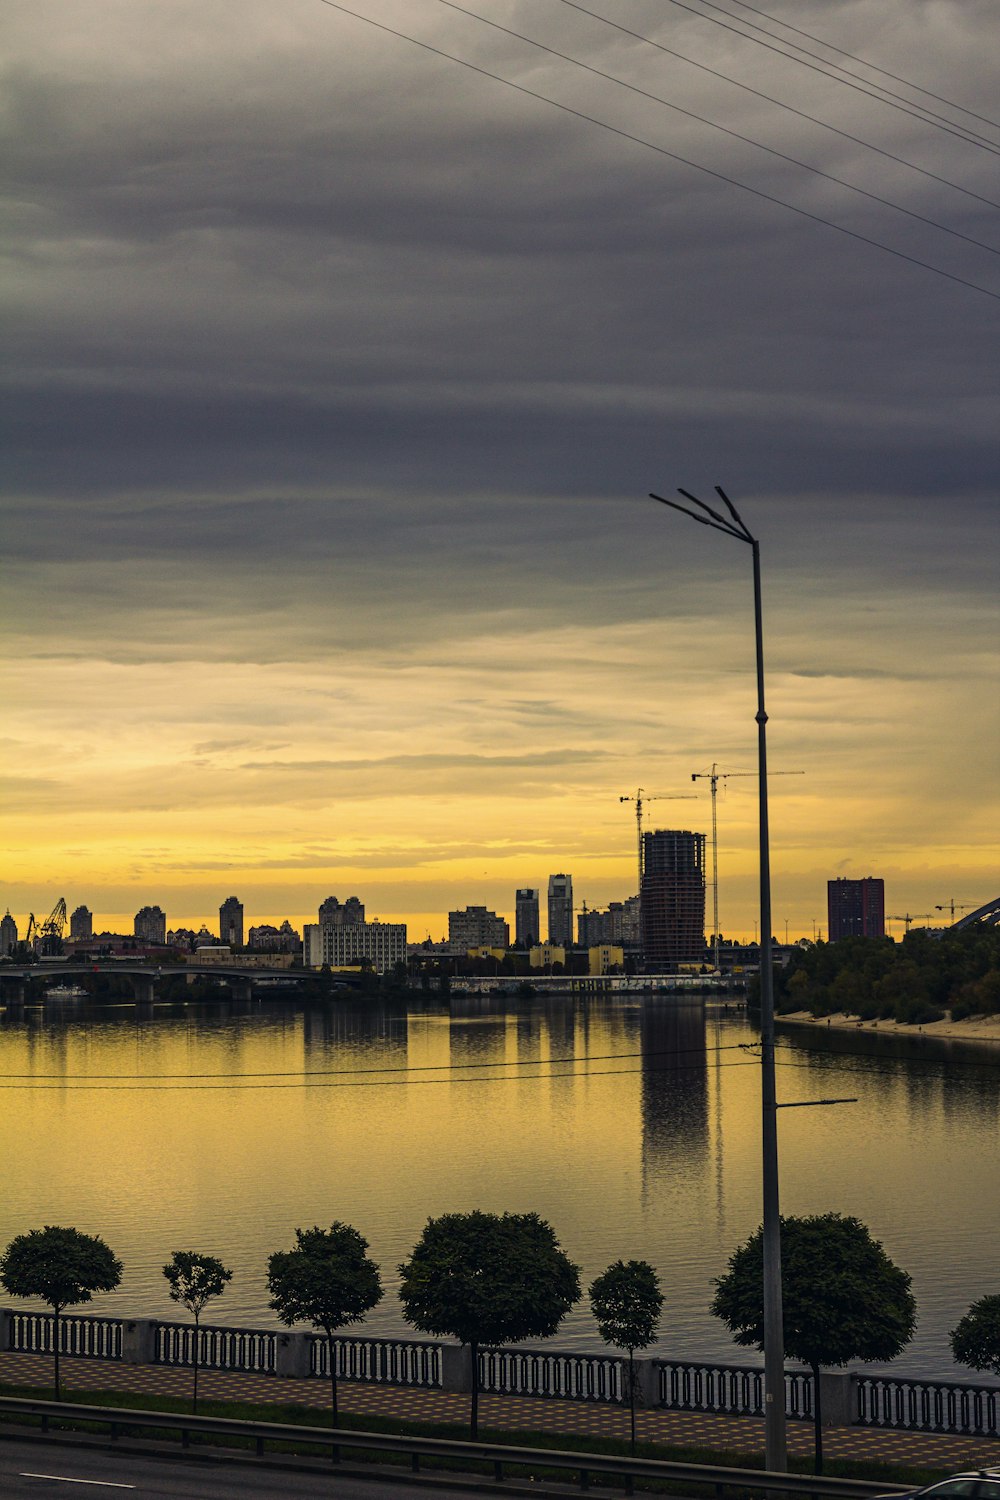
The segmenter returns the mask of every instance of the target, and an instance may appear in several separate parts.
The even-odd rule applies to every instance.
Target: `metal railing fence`
[[[429,1388],[441,1388],[441,1345],[431,1342],[353,1337],[336,1337],[333,1341],[338,1379]],[[310,1340],[310,1373],[316,1377],[330,1378],[329,1345],[325,1336],[312,1336]]]
[[[862,1375],[856,1377],[857,1406],[855,1420],[860,1425],[934,1432],[1000,1436],[1000,1389],[955,1382],[905,1379],[894,1377]]]
[[[662,1408],[747,1415],[764,1415],[764,1371],[760,1367],[732,1365],[712,1362],[656,1361],[658,1372],[658,1403]],[[785,1414],[792,1417],[812,1417],[814,1407],[813,1377],[808,1371],[785,1371]]]
[[[479,1352],[479,1380],[481,1392],[553,1397],[611,1403],[618,1403],[627,1399],[627,1361],[619,1357],[525,1349],[484,1349]]]
[[[60,1353],[109,1360],[121,1360],[123,1319],[67,1314],[60,1315]],[[10,1320],[8,1339],[11,1352],[54,1354],[54,1334],[55,1320],[53,1315],[19,1311],[13,1311],[8,1314]]]

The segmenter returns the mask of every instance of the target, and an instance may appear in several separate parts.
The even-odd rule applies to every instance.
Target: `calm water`
[[[141,1017],[131,1006],[87,1012],[52,1006],[0,1021],[3,1092],[0,1145],[7,1172],[0,1208],[0,1242],[43,1223],[68,1223],[103,1236],[126,1265],[122,1287],[90,1310],[171,1315],[160,1266],[178,1247],[220,1255],[236,1273],[212,1321],[268,1326],[264,1270],[267,1253],[291,1245],[294,1227],[347,1219],[365,1233],[382,1268],[388,1294],[367,1325],[377,1333],[407,1333],[395,1296],[396,1269],[429,1216],[452,1210],[537,1211],[550,1220],[587,1283],[614,1258],[640,1257],[658,1266],[666,1299],[660,1350],[681,1357],[745,1358],[707,1309],[730,1251],[759,1224],[759,1068],[742,1046],[755,1038],[744,1014],[665,998],[583,1002],[564,997],[532,1001],[454,1000],[451,1010],[344,1004],[326,1011],[263,1001],[250,1008],[158,1007]],[[897,1366],[915,1373],[970,1378],[951,1363],[945,1335],[975,1297],[1000,1289],[1000,1054],[961,1045],[787,1028],[780,1037],[779,1098],[786,1101],[858,1095],[855,1105],[783,1111],[779,1119],[783,1213],[846,1212],[860,1217],[913,1278],[920,1318],[917,1338]],[[584,1301],[566,1322],[556,1342],[583,1349],[599,1345]]]

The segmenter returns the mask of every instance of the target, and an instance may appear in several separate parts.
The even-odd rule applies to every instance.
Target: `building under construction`
[[[661,969],[689,963],[701,963],[705,956],[705,910],[706,888],[705,869],[706,835],[687,831],[655,830],[642,835],[643,864],[641,882],[641,931],[644,962],[647,968]]]

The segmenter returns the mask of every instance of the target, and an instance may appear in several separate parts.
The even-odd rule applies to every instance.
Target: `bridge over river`
[[[277,981],[298,985],[316,981],[319,977],[317,971],[291,968],[277,970],[248,965],[211,963],[158,964],[117,959],[74,959],[70,958],[28,965],[0,965],[0,999],[23,1004],[30,980],[60,981],[96,974],[120,976],[129,979],[137,1003],[151,1003],[155,1000],[159,984],[170,977],[208,977],[226,982],[235,1000],[249,1001],[255,985],[270,988]],[[361,984],[361,975],[337,974],[334,983],[355,988]]]

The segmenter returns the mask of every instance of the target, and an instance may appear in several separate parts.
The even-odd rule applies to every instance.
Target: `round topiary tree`
[[[663,1301],[656,1272],[648,1262],[633,1260],[626,1262],[618,1260],[593,1282],[589,1290],[591,1307],[602,1340],[615,1347],[626,1350],[628,1355],[628,1394],[630,1410],[630,1449],[635,1452],[636,1430],[635,1414],[636,1396],[634,1351],[648,1347],[655,1340]]]
[[[949,1336],[953,1356],[956,1361],[978,1371],[984,1371],[1000,1376],[1000,1295],[986,1295],[974,1302]]]
[[[895,1358],[912,1336],[917,1321],[910,1276],[895,1265],[859,1219],[830,1212],[819,1216],[781,1219],[782,1295],[785,1355],[809,1365],[814,1375],[815,1472],[822,1472],[822,1422],[819,1372],[821,1366],[843,1366],[855,1359],[885,1361]],[[730,1258],[728,1272],[718,1280],[711,1311],[729,1326],[737,1344],[764,1349],[762,1229],[758,1229]]]
[[[69,1227],[46,1226],[14,1238],[0,1257],[0,1283],[13,1296],[40,1299],[52,1307],[55,1398],[61,1400],[60,1360],[61,1338],[60,1316],[64,1308],[91,1301],[94,1292],[110,1292],[120,1284],[123,1266],[103,1240]]]

